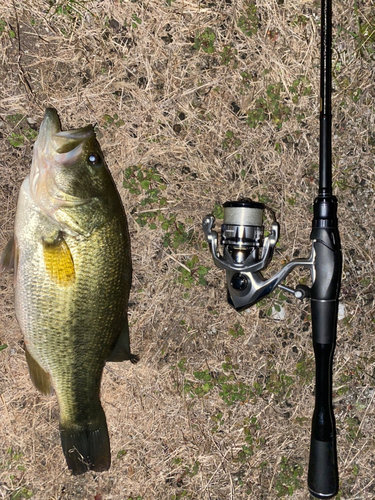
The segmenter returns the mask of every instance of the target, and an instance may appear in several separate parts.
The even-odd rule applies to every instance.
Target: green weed
[[[354,464],[353,467],[352,472],[354,476],[358,476],[359,472],[359,468],[360,469],[358,465],[359,464]]]
[[[171,500],[180,500],[183,498],[191,499],[192,498],[190,494],[185,490],[183,490],[179,492],[175,494],[174,493],[171,497],[170,496]]]
[[[371,283],[371,279],[368,277],[364,277],[366,278],[361,279],[360,284],[363,288],[367,288]]]
[[[289,90],[292,95],[292,102],[296,105],[299,101],[300,96],[310,96],[312,93],[312,87],[310,84],[309,80],[304,76],[300,76],[294,80],[291,86],[289,86]]]
[[[225,134],[225,138],[222,143],[222,148],[227,151],[228,150],[234,150],[238,149],[242,142],[239,138],[236,138],[233,131],[229,130],[227,130]]]
[[[258,195],[258,202],[266,205],[270,205],[271,204],[273,200],[267,195],[265,194],[260,194],[262,195]]]
[[[7,450],[7,454],[9,455],[9,460],[7,463],[9,464],[13,461],[19,461],[23,457],[23,453],[19,450],[15,450],[13,447],[9,447]]]
[[[257,418],[254,416],[249,418],[245,419],[243,428],[245,444],[243,445],[241,450],[234,461],[245,462],[254,454],[254,446],[260,446],[264,443],[264,439],[257,437],[257,432],[260,428],[260,424],[258,423]]]
[[[303,26],[303,27],[307,25],[309,21],[309,18],[301,14],[299,15],[297,15],[292,22],[293,25],[298,25]]]
[[[347,372],[342,373],[339,380],[340,386],[337,390],[337,394],[340,395],[346,394],[349,390],[350,388],[350,384],[348,384],[352,381],[354,373],[351,371]]]
[[[315,373],[315,366],[314,359],[303,356],[297,363],[295,373],[299,378],[303,384],[309,385],[313,381]]]
[[[245,334],[243,327],[238,322],[234,324],[234,327],[229,329],[228,331],[229,335],[230,335],[235,338],[242,336]]]
[[[207,283],[205,276],[209,271],[210,268],[199,264],[199,259],[195,254],[191,259],[186,262],[187,269],[181,266],[178,269],[180,274],[177,279],[178,283],[182,284],[186,288],[191,288],[192,286],[197,284],[202,285],[206,285]]]
[[[354,5],[354,12],[357,19],[358,31],[357,33],[352,33],[353,37],[357,40],[358,50],[359,53],[363,58],[365,50],[369,56],[373,59],[375,52],[375,16],[369,17],[364,21],[358,9],[357,1]]]
[[[186,230],[185,224],[175,221],[175,217],[173,214],[168,220],[164,216],[160,219],[163,219],[162,228],[171,228],[171,223],[173,220],[173,231],[167,231],[164,237],[163,242],[163,246],[172,248],[176,249],[185,243],[187,243],[191,240],[192,232]]]
[[[232,382],[233,377],[225,375],[221,377],[222,382],[220,385],[220,390],[219,395],[228,406],[231,406],[236,403],[243,403],[247,402],[251,399],[255,398],[256,393],[251,386],[240,381]]]
[[[212,213],[216,219],[222,220],[224,216],[224,207],[220,204],[215,203],[214,208]]]
[[[211,54],[215,52],[214,41],[215,43],[216,36],[214,32],[211,28],[208,27],[202,32],[198,30],[195,35],[193,48],[197,50],[201,49],[208,54]]]
[[[211,419],[215,424],[211,431],[213,433],[215,433],[219,431],[220,429],[224,424],[223,414],[220,412],[219,412],[215,415],[211,415]]]
[[[360,99],[362,95],[363,92],[362,91],[359,87],[358,89],[351,91],[351,97],[353,101],[353,102],[357,103]]]
[[[24,138],[23,134],[19,133],[12,132],[8,138],[8,140],[11,146],[15,148],[19,148],[24,146]]]
[[[54,14],[66,16],[73,18],[82,18],[82,11],[93,13],[84,5],[89,2],[85,0],[80,1],[76,0],[67,0],[63,1],[53,0],[49,0],[50,8],[55,7]]]
[[[16,114],[10,115],[9,115],[6,117],[6,121],[14,126],[19,125],[24,119],[24,115],[17,113]]]
[[[6,29],[7,23],[5,20],[1,19],[0,20],[0,36],[4,33]]]
[[[15,148],[19,148],[23,147],[27,143],[34,142],[37,136],[37,131],[30,128],[25,119],[24,115],[20,114],[16,114],[12,115],[7,115],[6,120],[13,128],[13,130],[7,138],[10,145]]]
[[[12,484],[14,483],[18,485],[18,486],[8,497],[13,500],[27,499],[32,498],[34,494],[31,489],[21,484],[20,485],[21,481],[19,475],[22,474],[21,478],[25,475],[26,469],[25,465],[22,463],[23,453],[18,449],[12,447],[7,448],[7,458],[3,463],[2,461],[1,467],[12,472],[9,477]]]
[[[186,358],[182,358],[178,363],[177,365],[178,369],[182,372],[185,372],[186,370],[186,362],[187,362]]]
[[[232,69],[236,69],[238,65],[236,59],[237,53],[237,49],[236,49],[229,45],[224,45],[223,50],[219,53],[220,59],[220,63],[223,65],[227,66],[231,65]]]
[[[282,129],[282,123],[288,121],[291,114],[291,109],[283,102],[283,98],[281,96],[281,91],[283,87],[282,83],[280,82],[276,84],[269,84],[266,92],[266,96],[258,98],[255,103],[255,107],[248,112],[247,123],[251,128],[255,128],[259,125],[266,121],[271,121],[278,129]]]
[[[242,71],[240,74],[240,75],[242,78],[242,84],[241,93],[243,93],[248,89],[250,88],[252,81],[252,74],[246,71]]]
[[[193,477],[198,474],[200,466],[201,465],[199,461],[195,460],[193,464],[190,466],[186,466],[185,471],[185,472],[189,477]]]
[[[234,372],[238,367],[231,364],[229,360],[222,365],[224,371],[212,373],[210,370],[197,371],[193,372],[194,380],[189,380],[185,377],[184,386],[184,392],[189,394],[192,397],[205,397],[209,392],[215,388],[219,391],[219,395],[229,407],[237,403],[245,402],[256,399],[257,395],[261,394],[262,390],[259,384],[249,385],[237,380]]]
[[[268,391],[284,399],[290,396],[291,392],[291,387],[294,383],[294,378],[288,375],[286,375],[284,370],[277,372],[276,370],[272,369],[268,377],[266,387]]]
[[[357,48],[357,52],[361,58],[362,57],[368,56],[372,59],[374,58],[375,50],[375,16],[367,16],[364,20],[362,14],[359,10],[357,2],[356,0],[354,3],[354,15],[357,22],[357,29],[352,31],[348,31],[346,26],[338,25],[338,36],[339,38],[342,32],[350,35],[355,41]]]
[[[25,471],[26,469],[24,465],[22,464],[21,460],[24,454],[20,451],[14,449],[11,447],[7,449],[8,459],[0,465],[6,469],[10,470],[14,468],[15,468],[19,471]]]
[[[167,214],[161,209],[165,209],[167,202],[164,192],[167,187],[161,176],[155,167],[144,167],[141,165],[133,165],[126,168],[124,172],[123,184],[124,188],[128,190],[130,194],[141,196],[140,205],[145,210],[139,210],[135,217],[135,221],[142,227],[148,226],[151,229],[162,229],[165,233],[163,237],[163,247],[176,249],[187,243],[191,243],[193,233],[193,229],[187,229],[187,225],[191,225],[192,219],[188,218],[183,222],[177,221],[177,214]],[[202,276],[207,273],[202,267],[197,270],[198,275]]]
[[[142,24],[142,21],[136,14],[132,14],[132,21],[131,26],[133,29],[137,29],[140,24]]]
[[[280,471],[276,480],[275,484],[275,488],[277,492],[277,497],[291,496],[296,490],[301,488],[301,483],[300,479],[303,473],[303,470],[301,466],[295,463],[291,463],[287,458],[283,456],[281,460]]]
[[[208,370],[204,370],[206,371],[199,371],[193,372],[194,377],[198,380],[202,382],[201,384],[196,384],[195,388],[194,389],[194,393],[199,397],[201,397],[207,394],[214,386],[214,381],[211,374]]]
[[[276,289],[273,294],[272,299],[272,305],[266,309],[266,314],[269,318],[273,313],[273,309],[277,310],[275,311],[279,313],[284,306],[287,299],[287,297],[283,294],[282,290]]]
[[[33,493],[29,488],[25,487],[18,487],[17,489],[12,492],[10,496],[10,500],[15,500],[28,499],[32,498],[34,494]]]
[[[240,29],[245,35],[250,37],[257,33],[258,29],[259,20],[258,16],[257,7],[254,1],[248,0],[244,2],[244,9],[238,20],[237,25]]]
[[[162,197],[162,192],[166,190],[166,185],[155,167],[145,168],[140,165],[135,165],[125,168],[124,175],[123,186],[132,194],[138,195],[143,194],[143,198],[140,203],[143,207],[149,205],[163,207],[166,205],[166,198]],[[145,225],[144,221],[148,218],[150,214],[147,215],[147,218],[144,214],[137,222],[141,225]]]
[[[104,125],[103,123],[103,128],[107,129],[109,125],[114,125],[117,127],[123,126],[125,123],[125,121],[124,120],[119,118],[119,117],[116,112],[113,116],[113,117],[108,114],[103,115],[103,119]]]
[[[305,426],[305,424],[309,419],[306,417],[296,417],[295,419],[296,423],[297,423],[302,426]]]
[[[360,422],[359,418],[355,416],[356,417],[349,417],[345,420],[346,426],[346,440],[351,443],[355,441],[363,435],[360,431]]]

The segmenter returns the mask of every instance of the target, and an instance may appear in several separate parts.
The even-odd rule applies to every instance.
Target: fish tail
[[[64,425],[60,422],[60,433],[63,451],[66,459],[67,465],[74,475],[82,474],[90,470],[101,472],[109,469],[111,461],[110,446],[106,418],[103,410],[101,406],[95,419],[95,423],[91,422],[86,426],[68,425]]]

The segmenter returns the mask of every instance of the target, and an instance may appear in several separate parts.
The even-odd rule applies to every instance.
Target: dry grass
[[[250,2],[239,0],[201,0],[144,1],[26,0],[18,3],[7,0],[0,5],[1,82],[0,95],[0,152],[1,210],[0,249],[11,235],[18,189],[29,168],[33,141],[46,105],[56,107],[65,128],[96,122],[101,144],[123,199],[131,228],[134,274],[130,313],[133,350],[142,356],[139,365],[109,364],[104,374],[102,397],[110,431],[113,462],[110,472],[74,478],[68,473],[59,444],[56,398],[41,397],[31,386],[13,306],[11,273],[0,276],[0,343],[9,347],[0,352],[0,498],[71,499],[272,499],[289,495],[295,499],[307,499],[306,480],[314,384],[309,305],[285,301],[286,320],[278,321],[266,314],[275,297],[239,315],[226,305],[224,274],[213,266],[201,229],[201,219],[217,205],[241,195],[269,202],[281,223],[281,240],[271,269],[278,269],[287,258],[309,254],[310,208],[317,191],[319,58],[319,4],[311,0],[257,0],[254,20]],[[373,1],[343,0],[334,5],[334,184],[338,199],[344,261],[342,296],[346,316],[339,321],[334,373],[334,399],[337,424],[341,499],[371,499],[375,497],[374,388],[375,365],[373,248],[374,244],[374,90],[375,10]],[[141,205],[146,192],[131,192],[123,186],[124,172],[132,166],[161,175],[151,183],[159,191],[151,204]],[[268,112],[263,123],[253,128],[246,122],[268,93]],[[240,401],[229,405],[222,376],[240,393]],[[252,34],[242,32],[244,15],[250,23]],[[198,266],[205,275],[206,284],[199,283]],[[296,283],[299,275],[293,275],[288,283]],[[193,273],[182,272],[191,265]]]

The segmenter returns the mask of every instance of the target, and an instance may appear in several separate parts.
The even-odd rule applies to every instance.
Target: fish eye
[[[90,153],[88,156],[88,162],[92,165],[94,166],[98,164],[98,162],[99,164],[101,159],[99,155],[95,153]]]

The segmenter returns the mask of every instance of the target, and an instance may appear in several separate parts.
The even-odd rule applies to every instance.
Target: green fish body
[[[27,360],[32,381],[41,392],[50,393],[53,387],[59,403],[61,441],[68,466],[75,475],[91,469],[97,471],[107,470],[110,465],[110,447],[106,421],[99,397],[102,372],[106,361],[138,360],[130,352],[127,311],[132,272],[129,235],[126,218],[120,198],[97,141],[92,127],[62,132],[55,109],[47,109],[35,146],[30,175],[23,181],[18,200],[13,241],[7,245],[2,258],[2,268],[15,266],[15,302],[17,318],[24,336]]]

